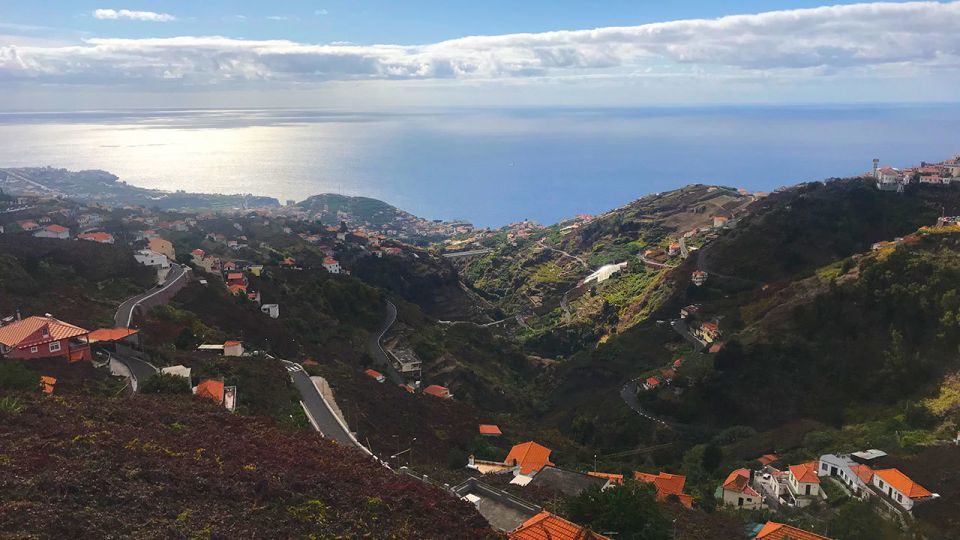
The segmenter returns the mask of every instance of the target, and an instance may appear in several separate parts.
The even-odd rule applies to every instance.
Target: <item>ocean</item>
[[[551,223],[575,214],[603,212],[645,195],[699,182],[766,191],[798,182],[858,174],[870,169],[872,157],[894,166],[942,160],[960,151],[960,105],[661,107],[621,109],[486,109],[422,110],[386,113],[279,109],[82,111],[78,112],[0,112],[0,167],[39,166],[108,170],[133,185],[170,190],[267,195],[284,201],[326,192],[375,197],[429,219],[467,219],[480,226],[496,226],[525,218]]]

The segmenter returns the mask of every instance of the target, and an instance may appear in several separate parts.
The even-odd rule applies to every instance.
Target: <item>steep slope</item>
[[[245,537],[495,538],[474,507],[423,483],[391,473],[354,450],[340,448],[313,433],[281,430],[269,423],[232,415],[192,397],[139,397],[132,399],[97,399],[70,394],[61,398],[20,397],[17,405],[0,409],[0,459],[5,473],[0,477],[0,536],[19,536],[29,531],[45,537],[124,537],[157,538],[184,537]]]
[[[510,238],[502,234],[493,245],[493,252],[476,261],[467,261],[462,271],[469,283],[487,296],[498,299],[496,303],[507,314],[524,316],[527,328],[518,335],[530,349],[545,355],[568,355],[613,333],[625,330],[646,318],[669,294],[672,285],[665,280],[668,268],[680,262],[679,253],[669,248],[688,232],[688,247],[694,248],[711,235],[715,217],[736,218],[754,198],[729,188],[694,185],[677,190],[648,196],[592,219],[561,223],[532,232],[528,238]],[[626,263],[625,267],[605,282],[581,285],[581,281],[602,265]],[[654,264],[640,264],[640,256],[649,251]]]

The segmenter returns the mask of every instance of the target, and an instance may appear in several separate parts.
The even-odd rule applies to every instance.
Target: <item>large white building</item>
[[[170,265],[169,260],[166,255],[145,249],[146,250],[141,250],[134,254],[134,256],[137,262],[145,266],[164,268],[169,268]]]
[[[607,280],[614,274],[620,271],[626,267],[628,263],[624,262],[622,263],[604,265],[584,279],[584,283],[588,283],[594,281],[601,283]]]

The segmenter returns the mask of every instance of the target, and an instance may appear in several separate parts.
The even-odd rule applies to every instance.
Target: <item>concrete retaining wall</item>
[[[335,400],[333,392],[326,380],[322,377],[318,376],[310,376],[311,379],[320,392],[323,398],[333,413],[340,419],[342,423],[346,425],[345,416],[339,408]]]

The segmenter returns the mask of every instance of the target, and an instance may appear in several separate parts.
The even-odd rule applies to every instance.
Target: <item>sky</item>
[[[31,2],[0,0],[0,110],[67,110],[97,108],[232,107],[324,107],[360,110],[404,107],[619,106],[806,103],[955,102],[960,94],[960,34],[953,23],[960,19],[960,2],[821,3],[809,1],[580,1],[546,0],[463,2],[433,0],[225,1],[59,1]]]

